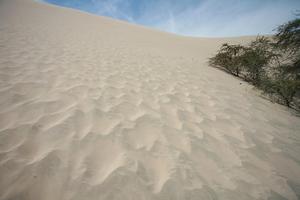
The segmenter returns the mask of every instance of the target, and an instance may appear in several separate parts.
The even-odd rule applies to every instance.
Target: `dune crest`
[[[28,0],[0,0],[0,199],[87,200],[125,200],[130,199],[145,200],[240,199],[300,199],[300,175],[300,118],[293,115],[284,107],[265,100],[249,85],[207,65],[207,60],[223,42],[242,43],[249,41],[251,37],[214,39],[181,37],[110,19]]]

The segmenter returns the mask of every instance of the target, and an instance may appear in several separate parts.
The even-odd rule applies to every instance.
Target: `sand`
[[[207,59],[212,56],[223,42],[245,43],[254,37],[222,38],[194,38],[178,36],[107,18],[29,0],[0,0],[0,200],[201,200],[296,199],[300,198],[300,119],[291,110],[262,98],[252,86],[221,71],[208,66]]]

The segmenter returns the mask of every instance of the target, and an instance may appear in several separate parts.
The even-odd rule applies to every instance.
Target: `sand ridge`
[[[0,199],[50,199],[102,199],[138,199],[185,200],[200,199],[298,199],[300,183],[299,139],[300,119],[283,107],[263,99],[251,86],[207,65],[207,58],[213,54],[222,42],[248,42],[248,37],[221,39],[187,38],[151,30],[122,22],[28,0],[0,0]]]

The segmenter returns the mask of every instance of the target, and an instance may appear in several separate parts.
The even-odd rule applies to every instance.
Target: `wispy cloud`
[[[83,10],[99,15],[103,15],[127,21],[134,23],[152,27],[162,30],[179,34],[193,36],[229,36],[244,35],[271,34],[274,29],[279,25],[293,18],[293,12],[300,9],[300,0],[236,0],[193,0],[158,0],[154,1],[144,0],[54,0],[46,0],[47,2]]]
[[[125,20],[130,22],[134,22],[134,20],[129,12],[127,12],[127,7],[128,7],[130,2],[125,0],[101,0],[103,1],[95,0],[90,0],[92,1],[92,5],[94,8],[94,9],[93,13],[101,15],[109,16],[114,18],[119,19]]]

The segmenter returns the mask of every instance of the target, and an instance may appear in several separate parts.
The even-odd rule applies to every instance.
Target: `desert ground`
[[[254,37],[218,38],[196,38],[179,36],[108,18],[30,0],[0,0],[0,200],[210,200],[222,200],[283,199],[296,200],[300,198],[300,119],[292,110],[269,101],[250,85],[219,70],[208,66],[208,58],[214,54],[223,42],[246,43]]]

